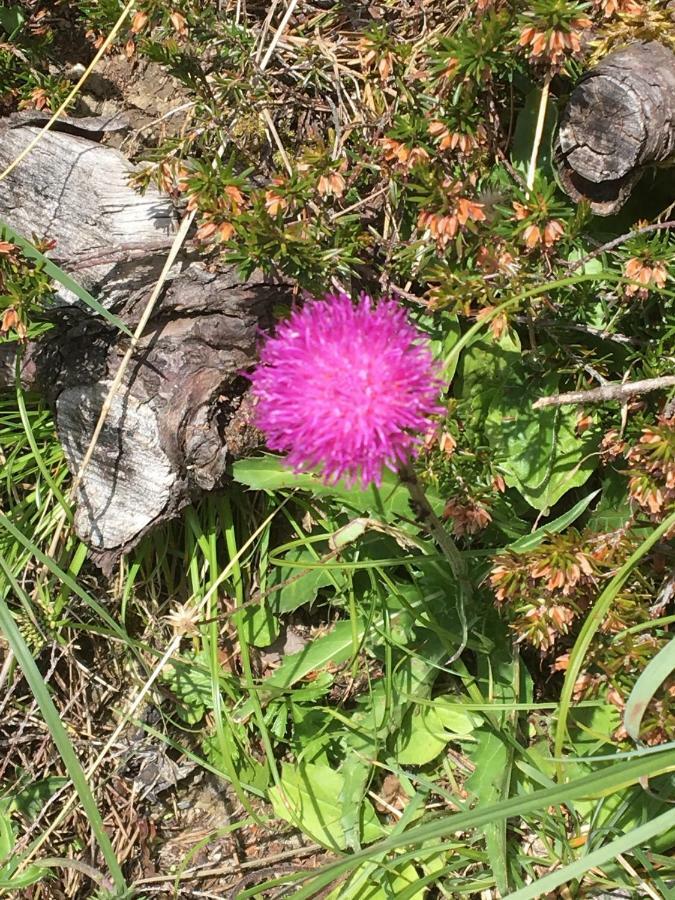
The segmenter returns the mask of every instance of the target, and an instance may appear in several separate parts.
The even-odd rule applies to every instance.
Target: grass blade
[[[605,767],[596,772],[554,788],[546,787],[525,796],[515,796],[499,803],[456,814],[444,816],[438,820],[413,827],[401,835],[393,836],[326,867],[313,875],[308,883],[294,894],[297,900],[308,900],[320,890],[359,865],[363,860],[379,854],[394,851],[404,846],[417,845],[472,828],[477,828],[500,820],[527,815],[550,806],[601,795],[635,783],[644,776],[651,776],[675,768],[675,750],[670,750]]]
[[[125,880],[114,850],[105,829],[96,803],[81,765],[45,683],[32,655],[21,634],[3,596],[0,600],[0,626],[30,687],[78,795],[116,887],[121,891],[126,888]],[[0,565],[13,591],[25,602],[29,602],[27,597],[12,575],[3,557],[0,557]]]
[[[122,320],[108,310],[74,279],[6,223],[0,219],[0,230],[15,244],[20,247],[24,255],[40,264],[47,275],[73,293],[89,307],[113,326],[130,337],[131,333]]]
[[[574,862],[557,870],[527,886],[507,895],[503,900],[532,900],[547,894],[566,882],[579,878],[591,868],[603,865],[612,860],[618,855],[648,841],[659,833],[665,832],[675,824],[675,810],[671,809],[643,825],[599,848],[586,854]]]

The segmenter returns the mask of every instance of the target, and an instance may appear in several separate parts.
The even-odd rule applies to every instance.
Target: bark
[[[618,211],[628,198],[646,168],[669,163],[675,154],[675,54],[662,44],[653,41],[634,43],[605,57],[596,67],[583,76],[573,91],[562,118],[554,149],[561,185],[574,200],[589,200],[592,211],[598,215],[610,215]]]
[[[97,143],[107,130],[125,127],[121,119],[89,117],[82,119],[67,119],[45,135],[18,167],[0,183],[0,217],[25,237],[57,241],[50,256],[106,306],[125,300],[132,290],[141,290],[158,278],[164,260],[156,248],[167,243],[176,230],[177,218],[170,200],[151,187],[142,195],[129,187],[129,178],[136,170],[118,151]],[[0,122],[0,171],[12,162],[40,130],[46,118],[37,112],[16,114]],[[77,296],[58,285],[55,300],[60,305],[82,305]],[[129,246],[137,248],[129,259]],[[92,256],[100,261],[92,264]]]
[[[92,549],[95,559],[105,570],[150,529],[169,520],[201,494],[222,484],[228,457],[246,455],[261,439],[251,422],[251,406],[242,372],[254,362],[259,329],[269,323],[270,310],[284,288],[258,275],[244,281],[232,270],[213,272],[183,256],[180,271],[169,282],[139,344],[115,400],[76,498],[75,528]],[[157,235],[170,235],[175,219],[167,200],[151,191],[141,198],[125,183],[130,167],[119,153],[74,133],[51,134],[6,182],[0,182],[0,217],[25,235],[38,234],[54,238],[63,257],[73,260],[69,273],[80,279],[132,329],[138,323],[155,277],[164,262],[165,252],[156,251]],[[70,469],[76,473],[87,448],[106,395],[129,340],[62,291],[58,301],[69,305],[58,309],[53,330],[23,353],[21,376],[24,385],[43,394],[55,411],[57,429]],[[0,386],[13,387],[16,344],[0,344]],[[13,154],[25,141],[32,125],[6,129]],[[138,253],[130,260],[123,249],[131,237]],[[114,261],[118,251],[123,253],[124,265]]]

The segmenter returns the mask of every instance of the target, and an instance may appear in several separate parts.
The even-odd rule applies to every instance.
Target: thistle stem
[[[415,512],[428,528],[449,564],[454,576],[458,582],[464,603],[471,598],[473,590],[465,560],[452,537],[447,531],[431,506],[427,497],[423,486],[420,482],[412,465],[406,464],[399,467],[399,474],[402,483],[408,490]]]

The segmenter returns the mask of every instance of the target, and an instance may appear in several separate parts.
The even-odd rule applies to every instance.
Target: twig
[[[241,862],[231,865],[216,867],[208,867],[189,869],[180,874],[181,881],[211,878],[227,875],[234,874],[243,870],[268,868],[277,863],[290,859],[311,855],[325,850],[320,844],[311,844],[285,851],[269,856]],[[137,885],[144,885],[162,883],[176,880],[176,874],[144,877],[136,881]]]
[[[646,225],[624,234],[598,247],[593,251],[570,265],[570,272],[574,272],[579,268],[583,266],[589,261],[605,252],[612,250],[629,240],[640,235],[661,230],[665,230],[675,227],[675,220],[670,220],[665,222]]]
[[[589,403],[601,403],[609,401],[622,401],[634,395],[668,388],[675,387],[675,376],[663,376],[656,378],[624,383],[609,383],[601,387],[585,391],[577,391],[543,397],[538,400],[533,404],[533,408],[537,409],[554,406]]]
[[[527,175],[527,185],[528,193],[533,189],[536,172],[538,156],[542,138],[547,109],[551,77],[550,73],[546,78],[542,89],[535,131],[531,156],[529,163]]]
[[[4,180],[25,158],[41,140],[45,133],[51,129],[79,92],[95,67],[108,50],[135,4],[136,0],[129,0],[110,32],[92,60],[68,95],[44,126],[0,175],[0,181]]]

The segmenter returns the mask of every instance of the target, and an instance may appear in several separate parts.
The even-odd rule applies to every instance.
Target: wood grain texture
[[[142,288],[158,277],[164,259],[156,251],[158,240],[168,238],[175,232],[177,220],[170,200],[151,187],[142,196],[129,185],[129,179],[136,169],[118,151],[95,142],[107,127],[120,127],[119,119],[88,117],[77,127],[70,118],[57,130],[46,133],[31,153],[0,185],[0,216],[22,236],[57,241],[56,246],[50,255],[58,261],[64,258],[74,262],[80,257],[104,251],[108,258],[100,264],[81,268],[62,266],[107,307],[127,296],[130,290]],[[33,112],[29,117],[21,113],[0,122],[0,168],[4,169],[40,131],[39,116]],[[56,300],[68,304],[80,303],[70,291],[59,287]],[[130,243],[139,248],[148,247],[147,253],[136,253],[133,259],[125,258],[123,250]]]
[[[136,348],[76,496],[75,528],[105,571],[150,530],[167,521],[205,492],[223,486],[228,458],[249,454],[262,440],[254,426],[247,379],[241,374],[254,363],[260,328],[269,326],[272,306],[286,292],[283,285],[258,274],[244,281],[232,267],[210,272],[184,252]],[[119,153],[88,138],[100,136],[101,123],[89,120],[68,125],[70,131],[48,134],[12,177],[0,183],[0,215],[21,233],[57,240],[54,254],[74,261],[71,273],[133,329],[138,324],[167,252],[176,221],[170,201],[151,190],[141,197],[127,185],[131,167]],[[130,340],[61,290],[58,305],[47,312],[55,326],[23,352],[21,383],[41,393],[54,408],[58,435],[72,473],[78,472],[105,399]],[[39,126],[23,117],[20,125],[0,124],[0,165],[21,149]],[[13,389],[16,344],[0,343],[0,388]],[[132,242],[136,252],[131,258],[122,251]]]
[[[582,77],[572,93],[562,117],[556,141],[555,155],[562,186],[574,200],[589,200],[593,213],[607,216],[618,211],[627,199],[646,167],[667,163],[675,155],[675,54],[662,44],[653,41],[634,43],[610,54]]]

